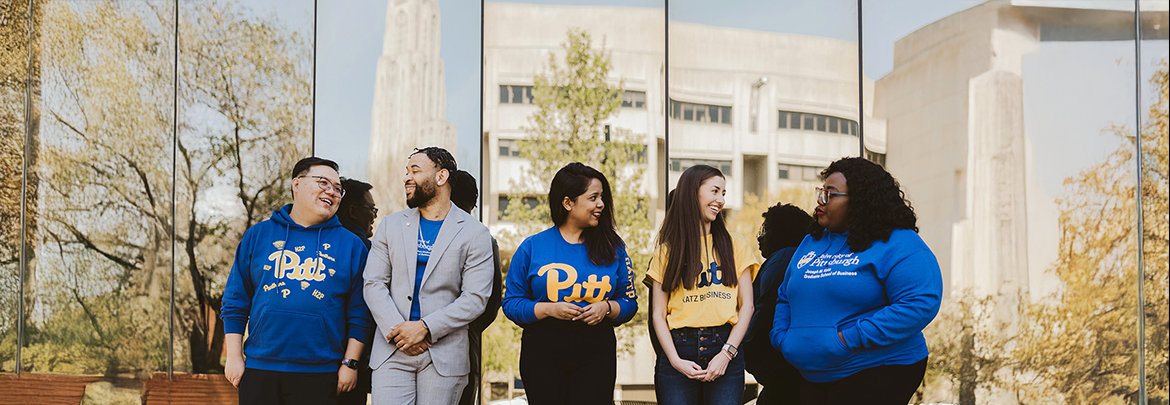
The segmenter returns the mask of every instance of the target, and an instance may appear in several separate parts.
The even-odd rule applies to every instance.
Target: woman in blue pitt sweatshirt
[[[922,331],[935,317],[939,309],[942,290],[941,272],[936,258],[917,233],[916,218],[896,180],[880,166],[861,158],[846,158],[834,162],[822,172],[824,187],[818,189],[817,222],[794,254],[779,292],[771,341],[802,374],[801,396],[803,405],[872,404],[906,404],[922,381],[929,352]]]
[[[550,213],[555,226],[525,239],[511,258],[502,306],[505,316],[524,328],[521,348],[520,369],[529,402],[535,405],[554,404],[611,404],[616,373],[616,342],[613,327],[631,319],[637,310],[631,263],[622,240],[615,231],[610,186],[601,172],[580,163],[571,163],[558,171],[551,183],[549,194]]]

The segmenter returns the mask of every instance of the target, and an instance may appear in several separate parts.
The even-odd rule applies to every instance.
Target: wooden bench
[[[40,374],[23,373],[18,376],[14,374],[0,374],[0,401],[7,405],[76,405],[80,404],[87,385],[93,382],[102,380],[102,376],[72,375]]]
[[[173,379],[168,379],[167,373],[155,373],[147,383],[144,398],[144,405],[177,405],[182,404],[233,405],[238,403],[238,390],[220,374],[187,374],[175,373]]]
[[[81,403],[87,385],[99,381],[113,381],[104,376],[41,374],[22,373],[18,376],[14,374],[0,374],[0,405],[77,405]],[[167,373],[155,373],[150,380],[146,382],[142,397],[146,405],[181,405],[195,404],[218,405],[233,405],[238,403],[238,391],[220,374],[188,374],[176,373],[173,379],[168,378]]]

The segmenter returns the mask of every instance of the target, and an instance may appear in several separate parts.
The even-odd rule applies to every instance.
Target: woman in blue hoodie
[[[846,158],[834,162],[821,173],[825,185],[818,189],[817,221],[794,255],[779,291],[771,341],[802,374],[801,396],[803,405],[874,404],[906,404],[922,381],[929,353],[922,331],[938,313],[942,291],[941,271],[936,258],[917,233],[916,217],[895,179],[880,166],[861,158]]]
[[[570,163],[558,171],[552,180],[549,193],[550,214],[555,226],[524,239],[512,257],[507,274],[502,308],[505,315],[524,329],[521,345],[520,370],[529,401],[533,404],[612,404],[614,383],[616,379],[616,340],[613,327],[631,319],[637,311],[631,261],[625,250],[625,244],[615,231],[612,196],[608,182],[602,173],[581,163]]]

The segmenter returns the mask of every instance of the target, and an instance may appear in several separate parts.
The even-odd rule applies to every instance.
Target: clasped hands
[[[596,325],[604,319],[611,310],[608,301],[600,301],[583,307],[567,302],[546,303],[545,312],[547,316],[563,320],[574,321],[582,321],[591,326]]]
[[[400,350],[411,356],[416,356],[422,353],[431,347],[430,337],[430,331],[420,319],[419,321],[409,321],[403,322],[391,328],[391,331],[386,335],[387,342],[395,345]]]
[[[722,351],[712,358],[708,364],[707,369],[704,369],[695,362],[677,357],[674,359],[670,360],[670,364],[678,371],[689,378],[704,382],[710,382],[720,377],[725,373],[727,366],[731,359],[729,353]]]

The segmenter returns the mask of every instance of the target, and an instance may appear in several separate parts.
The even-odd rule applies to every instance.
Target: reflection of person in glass
[[[653,280],[651,296],[653,302],[652,323],[662,348],[655,370],[655,386],[658,402],[665,405],[688,404],[715,404],[740,405],[744,387],[744,356],[738,356],[738,348],[747,331],[753,310],[752,281],[760,266],[754,252],[742,236],[728,231],[721,213],[725,202],[726,179],[717,168],[696,164],[682,173],[658,236],[658,246],[646,275]]]
[[[521,347],[520,370],[528,399],[533,404],[611,404],[616,373],[616,341],[613,327],[631,319],[637,310],[631,261],[625,250],[625,244],[615,231],[613,202],[609,184],[601,172],[580,163],[571,163],[558,171],[552,181],[549,193],[550,215],[555,226],[525,239],[513,254],[506,280],[503,308],[505,316],[524,328]]]
[[[370,247],[370,239],[373,235],[373,226],[378,213],[378,209],[371,193],[372,188],[370,184],[354,179],[342,178],[341,184],[347,192],[339,206],[337,216],[344,227],[361,238],[366,245]]]
[[[798,207],[788,204],[777,204],[763,213],[764,221],[757,236],[761,254],[766,260],[753,284],[755,309],[748,334],[742,346],[746,369],[763,386],[756,403],[760,405],[799,405],[799,389],[802,378],[797,370],[785,360],[780,352],[771,346],[770,338],[778,291],[789,263],[797,247],[808,233],[808,228],[813,221],[812,217]]]
[[[373,324],[363,298],[362,275],[367,249],[358,237],[343,228],[334,215],[345,193],[339,181],[336,162],[310,156],[296,163],[291,182],[293,202],[273,212],[271,219],[258,223],[247,230],[237,249],[234,263],[225,287],[222,312],[227,358],[225,377],[239,388],[240,404],[337,404],[339,393],[353,389],[357,379],[357,361],[365,344],[370,341]],[[244,342],[245,325],[250,336]]]
[[[458,404],[463,405],[473,405],[479,403],[482,380],[482,334],[494,321],[499,311],[501,305],[502,277],[501,271],[502,267],[498,244],[493,236],[492,241],[493,265],[494,269],[491,294],[488,299],[486,309],[476,320],[469,324],[468,336],[469,340],[469,358],[471,366],[468,376],[468,383],[461,394]],[[478,198],[478,192],[475,179],[466,171],[458,170],[450,176],[451,192],[451,200],[459,208],[470,214],[477,204]]]
[[[922,381],[929,352],[922,331],[939,311],[942,289],[941,271],[936,258],[917,233],[916,218],[896,180],[880,166],[861,158],[846,158],[834,162],[822,172],[824,187],[818,189],[817,222],[795,253],[779,292],[771,341],[805,377],[801,388],[802,404],[906,404]]]
[[[369,184],[355,179],[342,178],[341,183],[346,192],[339,205],[337,213],[337,218],[345,228],[361,238],[367,249],[371,246],[370,238],[373,234],[373,225],[378,211],[370,191],[373,187]],[[357,364],[358,378],[355,388],[340,395],[339,401],[341,405],[365,405],[371,385],[371,370],[369,366],[369,356],[372,345],[365,345],[362,355]]]
[[[493,263],[491,236],[485,226],[452,203],[450,177],[458,169],[452,155],[442,148],[428,147],[414,152],[408,160],[404,184],[409,208],[383,217],[375,234],[365,274],[365,295],[377,327],[369,364],[373,369],[372,394],[374,404],[455,404],[466,383],[470,371],[468,325],[484,311],[491,289]]]

